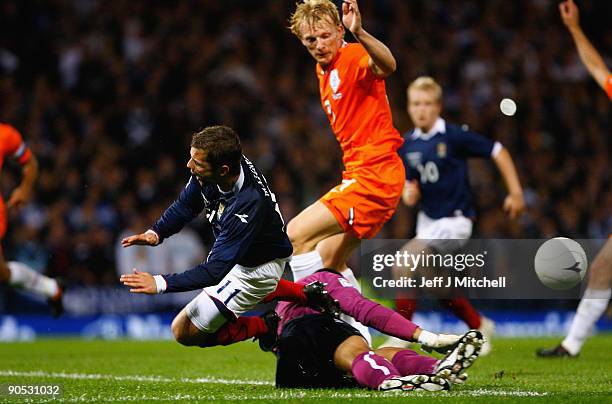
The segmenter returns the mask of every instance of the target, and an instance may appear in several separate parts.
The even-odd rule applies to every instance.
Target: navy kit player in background
[[[407,206],[416,206],[420,200],[420,211],[417,218],[416,239],[407,244],[408,251],[420,252],[425,247],[440,253],[451,253],[462,247],[471,236],[473,224],[476,214],[472,199],[469,182],[467,159],[472,157],[491,158],[501,173],[508,191],[503,207],[511,219],[517,218],[525,208],[522,189],[513,161],[508,151],[500,144],[464,128],[448,124],[440,117],[442,106],[442,89],[431,77],[418,77],[408,88],[408,112],[416,128],[405,136],[405,143],[399,151],[405,165],[407,178],[402,199]],[[466,322],[469,328],[480,329],[489,339],[495,328],[492,321],[480,315],[466,298],[460,297],[443,301],[457,316]],[[397,310],[408,318],[412,317],[417,303],[414,299],[397,298]],[[490,344],[485,344],[482,354],[486,354],[490,349]],[[385,344],[394,344],[390,340]]]
[[[240,317],[275,289],[292,252],[292,246],[285,232],[285,227],[274,195],[268,187],[265,178],[242,153],[240,140],[233,130],[224,126],[211,126],[193,135],[188,164],[192,176],[177,199],[151,228],[144,233],[122,239],[122,246],[141,245],[154,246],[176,233],[203,211],[211,223],[216,240],[206,261],[199,265],[182,273],[167,275],[153,275],[135,270],[133,274],[122,275],[120,279],[132,292],[149,294],[204,290],[177,315],[172,324],[172,332],[179,343],[190,346],[195,345],[202,346],[224,345],[266,332],[266,325],[257,317]]]

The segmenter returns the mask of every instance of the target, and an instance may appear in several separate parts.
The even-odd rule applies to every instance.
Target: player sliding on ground
[[[120,281],[135,293],[155,294],[205,289],[172,320],[172,331],[177,341],[184,345],[208,346],[231,343],[234,338],[241,340],[261,331],[262,320],[240,316],[253,307],[276,288],[292,250],[277,203],[263,176],[247,158],[243,156],[239,138],[232,129],[224,126],[213,126],[193,135],[188,166],[192,176],[176,201],[168,208],[149,231],[122,239],[122,246],[141,245],[155,246],[180,230],[204,210],[211,224],[216,240],[205,262],[180,274],[164,275],[153,275],[135,270],[134,274],[121,275]]]
[[[366,298],[339,273],[332,270],[323,269],[300,280],[298,285],[282,279],[276,291],[265,299],[275,298],[286,299],[293,295],[300,295],[304,284],[315,282],[324,283],[329,296],[337,301],[342,312],[379,331],[409,341],[417,341],[425,347],[449,353],[441,360],[418,354],[412,350],[392,347],[373,350],[358,330],[341,320],[328,315],[323,315],[307,307],[298,299],[294,302],[280,302],[276,309],[278,326],[276,331],[260,337],[260,344],[264,350],[274,351],[277,356],[276,387],[315,388],[337,388],[361,385],[372,389],[408,391],[415,390],[449,390],[451,383],[463,383],[467,377],[465,371],[478,357],[484,338],[478,330],[470,330],[464,336],[437,334],[422,329],[396,312]],[[273,323],[268,315],[268,323]]]

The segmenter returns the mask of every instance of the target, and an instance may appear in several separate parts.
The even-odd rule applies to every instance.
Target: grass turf
[[[199,402],[226,401],[239,401],[263,403],[283,401],[350,402],[384,403],[417,400],[452,403],[531,402],[612,402],[612,335],[600,335],[589,339],[579,359],[537,359],[533,353],[536,348],[556,344],[559,339],[494,339],[494,352],[489,356],[480,358],[468,372],[470,377],[466,385],[456,387],[450,392],[437,393],[415,392],[391,396],[363,389],[339,390],[279,390],[274,387],[274,356],[259,351],[255,343],[245,342],[228,347],[208,348],[187,348],[170,341],[152,342],[57,339],[39,340],[27,343],[0,343],[0,385],[15,384],[60,384],[64,387],[61,402],[99,401],[113,402],[178,401]],[[24,402],[24,397],[11,397],[0,394],[0,402]],[[29,399],[33,401],[51,401],[40,397]]]

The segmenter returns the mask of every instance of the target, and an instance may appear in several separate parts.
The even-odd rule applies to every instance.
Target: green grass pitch
[[[155,342],[82,340],[70,339],[51,339],[25,343],[0,343],[0,385],[15,384],[61,384],[63,388],[62,402],[168,402],[181,401],[190,402],[237,401],[262,403],[275,402],[314,402],[321,403],[354,402],[375,403],[419,401],[453,403],[530,402],[597,403],[612,402],[612,335],[601,335],[589,339],[579,359],[538,360],[533,353],[536,348],[557,343],[560,339],[494,339],[494,352],[489,356],[480,358],[468,372],[470,377],[466,385],[456,387],[450,392],[437,393],[415,392],[391,396],[363,389],[341,390],[279,390],[274,387],[274,356],[260,351],[255,343],[245,342],[229,347],[207,348],[187,348],[171,341]],[[24,397],[12,398],[5,394],[0,396],[0,402],[25,402]],[[30,398],[31,402],[54,401],[47,398]]]

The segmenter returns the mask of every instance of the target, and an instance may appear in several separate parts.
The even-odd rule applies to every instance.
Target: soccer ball
[[[555,290],[565,290],[574,287],[584,279],[588,265],[586,253],[579,243],[571,239],[563,237],[557,237],[547,241],[541,245],[536,254],[534,262],[536,274],[542,283],[548,287]]]

